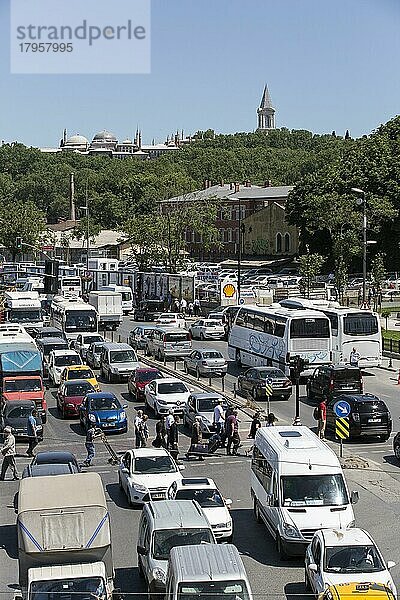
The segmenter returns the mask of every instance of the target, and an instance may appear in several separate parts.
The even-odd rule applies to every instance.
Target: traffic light
[[[52,294],[56,295],[58,291],[59,264],[57,260],[45,260],[44,290],[44,294]]]
[[[22,237],[16,237],[16,244],[15,242],[16,249],[21,250],[22,250]]]
[[[309,360],[305,359],[298,355],[296,355],[290,359],[290,366],[293,372],[295,378],[299,378],[300,377],[302,372],[304,371],[305,367],[309,365]]]

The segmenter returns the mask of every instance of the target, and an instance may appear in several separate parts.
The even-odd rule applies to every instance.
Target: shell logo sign
[[[228,283],[224,285],[222,291],[225,298],[232,298],[236,293],[236,287],[232,283]]]

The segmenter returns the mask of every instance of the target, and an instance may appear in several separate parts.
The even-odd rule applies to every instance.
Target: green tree
[[[0,241],[12,254],[13,262],[18,254],[22,254],[27,252],[29,246],[38,247],[42,235],[45,229],[46,223],[44,214],[30,201],[24,202],[16,201],[2,204],[0,211]],[[22,242],[28,246],[23,245],[21,250],[17,247],[16,240],[18,237],[22,238]]]
[[[310,291],[312,282],[315,281],[316,276],[320,274],[322,266],[326,258],[316,253],[310,253],[307,246],[307,253],[299,257],[299,269],[300,273],[304,279],[306,293],[308,298],[310,298]]]
[[[130,245],[131,253],[131,258],[137,263],[139,271],[148,271],[152,265],[165,261],[165,249],[163,245],[162,229],[163,229],[162,217],[158,214],[137,216],[129,219],[124,223],[122,231],[127,237],[127,241]]]

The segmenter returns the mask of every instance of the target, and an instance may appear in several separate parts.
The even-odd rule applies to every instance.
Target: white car
[[[233,523],[229,508],[233,500],[224,498],[212,479],[203,477],[194,477],[192,478],[183,478],[172,483],[167,493],[167,499],[188,500],[195,500],[199,503],[211,526],[216,539],[225,542],[231,543],[233,535]]]
[[[145,405],[154,411],[155,415],[167,415],[171,409],[176,414],[183,414],[184,408],[192,391],[183,381],[175,378],[164,378],[154,380],[145,386]]]
[[[62,373],[66,367],[76,365],[82,365],[82,360],[80,356],[76,351],[72,350],[62,349],[64,350],[51,350],[48,361],[48,375],[50,382],[57,386],[60,385]]]
[[[184,467],[179,467],[165,449],[141,448],[127,451],[123,456],[118,467],[118,477],[120,489],[124,491],[127,497],[129,505],[134,506],[142,505],[146,502],[152,500],[162,500],[166,499],[167,491],[173,482],[182,480],[182,476],[180,470]]]
[[[186,324],[184,315],[180,313],[161,313],[157,319],[156,319],[155,323],[159,325],[166,325],[176,327],[180,327],[185,328]]]
[[[391,561],[386,562],[370,535],[364,530],[356,528],[348,529],[323,529],[316,531],[311,542],[306,551],[305,562],[305,581],[307,589],[312,591],[317,595],[325,591],[328,586],[339,584],[372,582],[386,584],[397,598],[397,593],[395,585],[389,571],[396,564]]]
[[[76,339],[74,343],[74,348],[81,356],[85,360],[87,351],[92,343],[98,343],[105,342],[104,337],[99,334],[93,334],[87,333],[89,334],[79,334]]]
[[[192,324],[189,328],[189,330],[193,338],[199,338],[200,340],[211,339],[223,339],[225,335],[225,328],[220,320],[206,319],[200,319]]]

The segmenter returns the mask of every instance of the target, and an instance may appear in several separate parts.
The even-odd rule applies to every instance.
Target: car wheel
[[[63,406],[62,411],[62,419],[66,419],[66,416],[65,409]]]
[[[280,536],[277,532],[276,542],[276,546],[277,550],[280,560],[284,561],[288,560],[288,556],[284,550],[282,545],[282,541]]]
[[[395,456],[400,463],[400,445],[399,443],[395,443],[397,444],[394,444],[394,452]]]
[[[127,492],[126,492],[128,504],[131,507],[135,506],[134,505],[133,500],[132,502],[131,494],[129,490],[129,488],[127,488]]]
[[[257,523],[262,523],[262,519],[260,513],[258,505],[256,498],[254,498],[253,505],[253,510]]]

